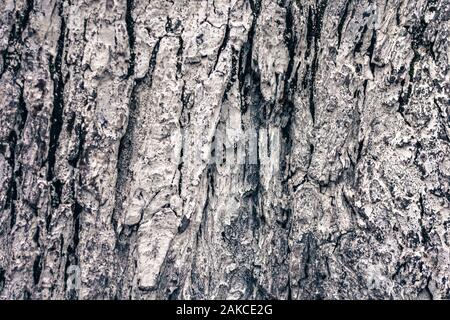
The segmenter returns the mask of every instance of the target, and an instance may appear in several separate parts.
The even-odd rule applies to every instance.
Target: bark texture
[[[450,215],[449,0],[170,0],[0,0],[0,297],[12,299],[287,299],[450,299]],[[79,286],[72,287],[71,270],[79,270]]]

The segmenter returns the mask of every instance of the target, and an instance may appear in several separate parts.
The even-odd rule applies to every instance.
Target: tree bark
[[[0,42],[0,298],[19,299],[450,299],[450,189],[449,28],[450,6],[449,0],[210,0],[206,1],[120,0],[1,0]]]

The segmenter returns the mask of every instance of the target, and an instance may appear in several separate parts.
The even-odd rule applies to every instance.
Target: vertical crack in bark
[[[52,181],[54,177],[54,169],[56,158],[56,153],[58,145],[59,136],[61,132],[63,124],[64,92],[64,81],[62,71],[62,58],[64,50],[65,32],[66,26],[65,19],[63,15],[63,5],[59,4],[59,13],[61,21],[60,29],[60,33],[57,44],[57,53],[54,62],[49,61],[49,70],[53,80],[53,88],[54,92],[53,101],[53,108],[50,120],[50,132],[49,147],[47,159],[48,163],[47,180]]]
[[[0,268],[0,294],[3,290],[5,285],[6,279],[6,270],[1,267]]]
[[[73,168],[77,168],[78,165],[83,154],[84,146],[86,138],[86,130],[85,130],[83,122],[82,123],[78,123],[75,125],[76,143],[76,148],[73,153],[69,155],[68,161],[69,165],[73,167]],[[54,184],[58,183],[57,182],[61,184],[60,180],[56,180]]]
[[[55,171],[56,155],[59,144],[59,137],[63,127],[64,99],[64,87],[65,85],[62,71],[63,55],[65,47],[66,25],[63,9],[63,4],[58,4],[60,5],[55,4],[55,9],[57,5],[60,19],[60,31],[56,46],[56,55],[52,61],[50,57],[48,64],[49,70],[53,83],[53,107],[50,118],[49,140],[49,144],[47,156],[47,180],[50,184],[50,207],[45,218],[46,230],[50,232],[50,228],[52,216],[52,210],[58,207],[61,202],[61,199],[63,184],[59,179],[54,179]]]
[[[130,53],[130,58],[128,70],[127,74],[127,78],[128,78],[134,75],[135,63],[135,42],[134,23],[133,16],[134,0],[127,0],[126,3],[126,13],[125,18],[126,26],[128,37],[128,41]]]
[[[10,155],[6,158],[11,168],[11,174],[10,181],[7,192],[6,196],[5,205],[6,208],[9,208],[10,212],[10,228],[14,227],[16,220],[16,213],[15,202],[17,199],[17,185],[15,171],[16,148],[17,142],[17,134],[14,130],[9,134],[8,140],[10,151]]]
[[[364,42],[365,35],[369,29],[367,25],[368,24],[365,24],[362,31],[359,39],[356,43],[353,50],[353,57],[355,57],[355,54],[361,52],[362,44],[363,46]]]
[[[70,266],[77,266],[79,263],[79,259],[77,250],[80,238],[79,235],[81,230],[80,218],[83,208],[75,198],[75,193],[74,196],[74,202],[72,205],[73,220],[72,235],[71,243],[68,245],[66,255],[66,261],[64,269],[64,290],[68,299],[78,299],[78,291],[74,288],[68,288],[67,285],[68,274],[68,270]]]
[[[208,76],[216,69],[218,62],[221,56],[222,51],[225,49],[229,40],[230,28],[230,8],[228,11],[228,15],[227,22],[225,27],[225,31],[223,39],[221,44],[219,47],[214,64],[211,70],[209,71]]]
[[[186,83],[187,82],[183,81],[180,98],[181,102],[181,106],[180,115],[178,120],[178,124],[180,128],[181,134],[181,144],[179,162],[177,169],[179,174],[178,184],[177,185],[178,195],[181,196],[182,187],[183,179],[183,175],[182,168],[183,170],[184,145],[185,141],[184,132],[184,127],[190,123],[190,115],[189,106],[191,94],[186,94]],[[184,42],[182,37],[180,34],[179,39],[179,47],[177,51],[176,76],[177,81],[183,77],[182,71],[183,65],[183,60]]]
[[[40,228],[41,227],[37,226],[33,240],[36,244],[38,248],[39,252],[36,256],[33,265],[33,277],[34,285],[38,285],[41,276],[42,268],[42,257],[43,259],[42,253],[40,247]]]
[[[369,47],[367,52],[369,57],[369,65],[372,75],[374,75],[375,68],[374,57],[374,52],[376,44],[377,38],[376,31],[374,28],[372,31],[372,35]]]
[[[295,31],[295,27],[293,19],[292,6],[292,2],[286,9],[286,20],[285,33],[284,37],[288,50],[289,61],[285,75],[282,101],[283,107],[283,112],[282,110],[284,120],[281,128],[282,138],[284,139],[283,148],[283,152],[281,156],[281,167],[280,169],[286,176],[289,175],[288,169],[288,163],[287,159],[292,147],[291,127],[294,108],[294,104],[292,100],[292,94],[297,90],[298,74],[298,69],[295,70],[294,75],[295,52],[297,45],[297,37]]]
[[[419,197],[419,201],[420,217],[419,222],[421,230],[420,231],[422,243],[426,249],[429,245],[430,239],[429,234],[430,230],[427,230],[424,224],[424,219],[426,214],[425,209],[424,202],[422,194],[420,194]]]
[[[310,73],[309,94],[309,104],[310,112],[313,124],[315,123],[315,114],[316,110],[315,105],[315,82],[316,74],[318,67],[318,55],[320,49],[318,45],[321,37],[321,33],[323,17],[329,0],[317,0],[317,6],[314,12],[314,19],[312,16],[313,14],[310,7],[308,19],[307,32],[307,40],[308,44],[306,57],[310,56],[309,55],[308,50],[310,50],[312,38],[314,39],[314,50],[312,64]]]
[[[179,48],[177,52],[177,59],[176,68],[177,74],[176,72],[176,77],[177,81],[181,76],[182,78],[183,57],[184,43],[183,38],[181,35],[178,37],[179,41]],[[183,89],[184,91],[184,86]]]
[[[28,117],[28,111],[24,97],[24,88],[23,85],[20,89],[20,91],[18,103],[18,118],[19,118],[17,122],[17,134],[19,138],[22,138],[23,131]]]

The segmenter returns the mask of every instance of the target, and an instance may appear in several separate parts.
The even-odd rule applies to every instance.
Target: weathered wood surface
[[[0,297],[14,299],[192,299],[267,299],[368,299],[450,299],[450,190],[449,27],[450,5],[449,0],[212,0],[206,1],[120,0],[74,1],[0,0]]]

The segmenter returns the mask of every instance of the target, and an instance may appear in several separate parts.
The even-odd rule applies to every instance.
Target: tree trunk
[[[97,1],[1,0],[0,52],[0,297],[14,299],[359,299],[450,299],[450,189],[449,28],[450,6],[449,0],[227,0],[183,1],[101,0]]]

